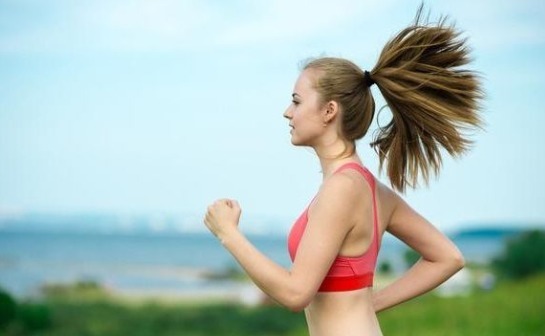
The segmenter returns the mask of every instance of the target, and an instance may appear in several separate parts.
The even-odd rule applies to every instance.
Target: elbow
[[[457,248],[452,254],[450,259],[450,263],[453,270],[453,274],[461,270],[465,265],[465,260],[463,255]]]
[[[305,290],[294,290],[292,291],[286,291],[289,293],[283,301],[285,301],[281,303],[288,309],[293,312],[301,312],[311,303],[313,295]]]
[[[310,302],[303,301],[299,301],[291,300],[289,303],[285,304],[285,307],[291,311],[295,313],[298,313],[302,311],[308,306]]]

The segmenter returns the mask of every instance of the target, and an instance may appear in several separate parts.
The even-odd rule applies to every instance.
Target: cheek
[[[297,122],[297,123],[302,126],[309,127],[308,126],[316,123],[316,118],[315,111],[311,109],[307,106],[301,106],[299,107],[294,109],[292,113],[292,116],[293,122]]]
[[[297,142],[301,144],[310,144],[318,137],[322,134],[323,128],[321,125],[311,118],[301,116],[301,117],[296,120],[295,117],[292,121],[295,128],[292,133],[292,135]]]

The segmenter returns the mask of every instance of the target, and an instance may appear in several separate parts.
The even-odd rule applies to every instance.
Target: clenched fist
[[[233,230],[237,230],[241,212],[241,208],[236,200],[225,199],[221,199],[216,201],[208,207],[204,220],[204,222],[208,229],[217,237],[221,239],[228,233]]]

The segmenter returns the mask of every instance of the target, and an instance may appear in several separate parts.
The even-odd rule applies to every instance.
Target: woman
[[[454,156],[466,151],[470,142],[461,131],[480,125],[479,102],[482,97],[478,77],[472,72],[458,67],[469,62],[467,47],[457,31],[442,20],[434,26],[420,23],[421,8],[413,24],[402,31],[386,44],[374,69],[370,72],[364,71],[348,60],[336,58],[318,58],[306,64],[295,84],[291,104],[284,113],[291,128],[291,140],[294,145],[312,147],[319,158],[323,174],[323,182],[314,199],[295,223],[289,235],[288,246],[293,263],[291,269],[283,268],[258,251],[237,228],[241,210],[236,201],[227,199],[218,200],[209,207],[204,220],[206,225],[236,259],[256,285],[277,302],[295,311],[304,309],[310,335],[382,335],[376,313],[427,292],[439,285],[463,267],[463,256],[452,242],[412,208],[395,192],[375,179],[364,166],[356,151],[355,142],[366,134],[374,116],[375,106],[370,87],[376,84],[392,113],[392,121],[380,130],[372,145],[378,152],[381,168],[386,161],[388,175],[393,189],[403,192],[407,186],[415,187],[420,174],[426,183],[430,174],[439,172],[442,149]],[[401,277],[385,288],[372,291],[373,276],[381,238],[386,230],[420,253],[421,259]]]

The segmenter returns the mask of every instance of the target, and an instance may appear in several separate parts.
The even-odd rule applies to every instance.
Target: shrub
[[[25,328],[26,329],[32,331],[42,330],[47,328],[51,325],[51,321],[50,312],[47,306],[42,304],[30,303],[24,303],[19,306],[18,314],[21,321]]]
[[[498,272],[500,276],[512,279],[521,279],[537,273],[545,271],[545,231],[533,230],[524,233],[512,239],[507,241],[503,254],[493,261],[493,265]]]
[[[0,329],[6,327],[11,321],[15,319],[17,311],[17,305],[15,301],[11,296],[11,295],[4,291],[0,289]]]
[[[380,273],[385,274],[391,274],[393,269],[393,268],[390,262],[388,261],[384,261],[379,265],[378,269]]]
[[[408,268],[412,267],[421,257],[421,256],[419,253],[412,249],[407,249],[404,253],[404,260],[407,267]]]

